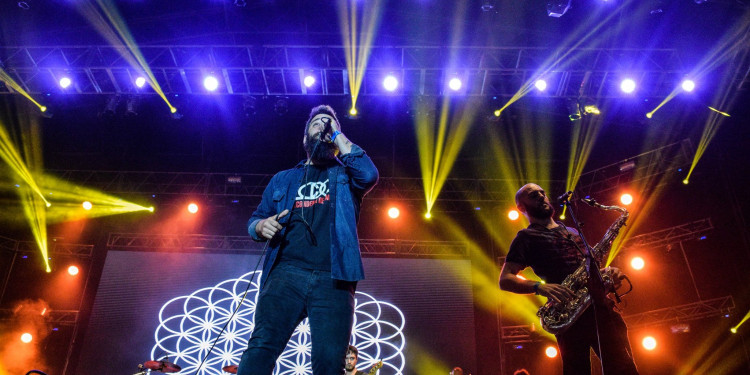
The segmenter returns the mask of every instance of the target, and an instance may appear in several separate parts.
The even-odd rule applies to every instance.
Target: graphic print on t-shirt
[[[328,178],[324,181],[312,181],[302,185],[299,187],[295,201],[294,208],[307,208],[317,204],[322,204],[330,200],[328,184]]]

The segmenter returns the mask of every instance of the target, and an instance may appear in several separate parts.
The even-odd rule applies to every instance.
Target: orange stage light
[[[642,343],[642,344],[645,349],[650,351],[655,349],[657,345],[656,339],[651,336],[647,336],[643,338]]]
[[[31,334],[29,333],[23,333],[20,338],[22,342],[26,343],[30,343],[31,342],[33,338]]]
[[[625,193],[626,194],[622,194],[620,198],[621,203],[625,205],[630,205],[633,201],[633,197],[631,194]]]
[[[79,269],[77,266],[73,265],[72,265],[68,267],[68,273],[72,276],[74,276],[78,274],[79,273]]]
[[[554,358],[558,355],[558,351],[556,347],[552,346],[548,346],[545,350],[545,352],[546,356],[550,358]]]
[[[199,208],[197,204],[193,203],[190,203],[187,208],[188,212],[192,213],[193,214],[197,213]]]
[[[508,213],[508,218],[513,221],[517,220],[520,216],[519,212],[516,210],[510,210]]]
[[[388,211],[388,216],[393,219],[394,219],[398,218],[400,214],[400,210],[399,209],[395,207],[391,207]]]
[[[630,264],[633,269],[637,270],[641,270],[645,267],[645,262],[643,258],[638,256],[632,258]]]
[[[91,202],[87,201],[85,201],[82,203],[82,207],[85,209],[83,210],[91,210],[93,206]]]

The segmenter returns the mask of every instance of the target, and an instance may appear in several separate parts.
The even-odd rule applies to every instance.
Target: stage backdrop
[[[221,367],[237,363],[252,330],[260,271],[253,272],[260,256],[238,253],[175,253],[109,250],[75,374],[136,374],[139,364],[155,359],[166,359],[182,367],[180,374],[194,374],[222,328],[226,327],[198,374],[224,374]],[[368,370],[375,361],[383,359],[384,365],[379,374],[417,374],[417,367],[438,369],[446,375],[452,366],[474,369],[476,365],[472,292],[465,280],[470,280],[470,264],[468,260],[444,259],[364,258],[367,280],[360,282],[357,289],[355,322],[352,343],[360,349],[360,370]],[[298,327],[276,366],[275,374],[311,374],[309,325],[305,319]],[[229,319],[247,289],[247,296],[233,319]]]

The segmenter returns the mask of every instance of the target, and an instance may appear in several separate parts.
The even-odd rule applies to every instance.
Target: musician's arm
[[[553,284],[539,283],[538,286],[536,281],[519,279],[516,275],[524,268],[521,264],[506,261],[501,271],[500,278],[500,289],[519,294],[530,294],[535,293],[549,298],[559,303],[563,300],[572,298],[573,294],[571,290],[559,284]]]

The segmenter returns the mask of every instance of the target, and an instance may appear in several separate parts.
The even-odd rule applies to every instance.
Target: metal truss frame
[[[57,240],[53,239],[48,245],[48,253],[52,255],[65,255],[84,258],[90,258],[93,253],[94,245],[88,244],[74,244],[58,242]],[[11,239],[6,237],[0,236],[0,250],[8,251],[18,253],[38,253],[39,249],[37,243],[32,241],[22,241]]]
[[[694,150],[689,139],[684,140],[667,145],[588,172],[582,174],[576,188],[579,197],[591,196],[613,190],[626,183],[632,183],[640,181],[646,181],[654,177],[678,170],[687,166],[691,163]]]
[[[46,322],[50,324],[64,326],[74,326],[77,320],[79,312],[78,310],[50,310],[44,314]],[[14,313],[13,309],[0,308],[0,320],[11,320]]]
[[[447,79],[458,75],[465,81],[464,96],[513,96],[529,80],[539,75],[542,68],[547,67],[545,75],[549,89],[545,95],[552,97],[576,98],[582,96],[596,98],[623,96],[617,88],[622,75],[626,72],[648,87],[648,97],[663,97],[667,96],[686,72],[675,49],[584,48],[564,51],[535,47],[378,46],[371,48],[370,62],[359,95],[393,95],[382,90],[380,83],[385,74],[396,74],[403,83],[398,93],[413,95],[445,95]],[[201,85],[203,74],[214,73],[221,82],[218,91],[211,94],[264,96],[335,95],[350,95],[345,47],[338,45],[261,45],[147,45],[138,47],[161,89],[168,94],[207,94]],[[0,66],[31,95],[57,93],[137,95],[154,94],[153,90],[139,90],[133,84],[135,78],[143,73],[128,64],[129,51],[123,46],[12,46],[0,47]],[[62,89],[56,83],[65,74],[74,81],[72,88]],[[318,85],[308,88],[302,82],[307,74],[315,75]],[[0,94],[13,94],[13,90],[0,82]],[[629,65],[625,61],[638,61],[638,66]]]
[[[258,252],[262,251],[263,243],[254,241],[248,236],[182,235],[161,235],[130,233],[111,233],[107,239],[107,249],[131,249],[138,250],[177,249],[187,251],[193,250],[230,251],[243,251]],[[468,244],[461,241],[424,241],[385,239],[360,239],[360,250],[364,256],[441,256],[468,257]]]
[[[635,247],[658,247],[690,240],[695,240],[700,239],[702,235],[714,229],[713,225],[710,218],[706,218],[649,233],[633,236],[623,245],[623,251]]]
[[[676,322],[685,322],[709,317],[722,316],[730,313],[736,307],[732,296],[725,296],[672,307],[663,308],[642,313],[625,316],[623,318],[631,329]]]

